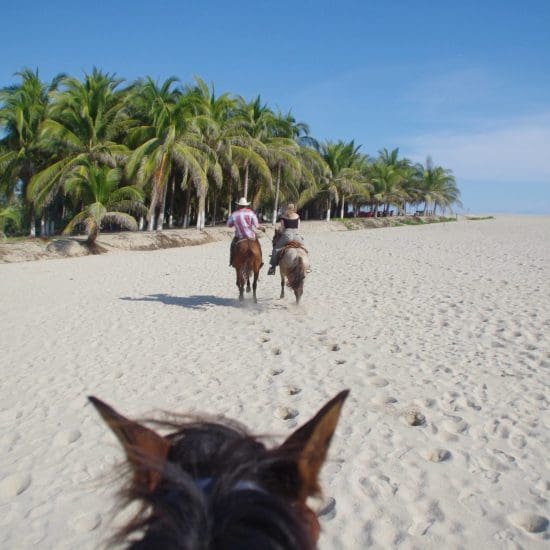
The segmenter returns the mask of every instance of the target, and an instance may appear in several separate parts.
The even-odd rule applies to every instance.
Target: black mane
[[[287,479],[274,478],[274,464],[289,464],[281,454],[275,454],[241,428],[213,422],[197,422],[184,425],[168,437],[171,445],[160,483],[153,492],[146,492],[135,483],[124,493],[128,501],[139,500],[143,505],[142,512],[118,534],[117,540],[133,550],[155,549],[176,550],[254,550],[309,550],[316,547],[298,512],[288,501],[293,486],[297,485],[294,473],[286,474]]]

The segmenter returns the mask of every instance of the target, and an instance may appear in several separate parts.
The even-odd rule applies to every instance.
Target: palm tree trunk
[[[245,166],[245,177],[243,195],[246,200],[247,199],[248,189],[249,169],[248,162]]]
[[[186,198],[185,205],[185,210],[183,223],[183,227],[186,228],[189,226],[190,222],[191,199],[191,185],[189,181],[187,184]]]
[[[151,194],[151,201],[148,214],[148,231],[153,231],[155,226],[155,215],[157,200],[157,192],[155,187],[153,184],[153,188]]]
[[[206,192],[202,190],[199,195],[198,205],[197,212],[197,223],[196,225],[197,229],[201,231],[204,230],[205,214],[205,198]]]
[[[173,228],[173,217],[174,207],[175,185],[175,173],[172,178],[171,187],[170,207],[169,224],[168,224],[170,229]]]
[[[46,235],[46,227],[45,208],[42,213],[40,224],[40,235],[41,237],[45,237]]]
[[[90,233],[88,233],[86,244],[92,247],[95,245],[95,242],[99,233],[99,226],[97,223],[93,223],[91,227]]]
[[[214,192],[213,205],[213,209],[212,220],[211,225],[214,226],[216,225],[217,205],[218,203],[218,193],[216,192]]]
[[[34,205],[35,204],[31,203],[30,208],[30,226],[29,233],[30,237],[36,237],[36,223]]]
[[[281,170],[281,166],[282,165],[278,164],[277,176],[276,187],[275,200],[273,213],[272,224],[275,225],[277,216],[280,186]]]
[[[327,206],[326,219],[327,222],[330,222],[331,210],[331,203],[330,198],[327,202]]]
[[[346,196],[342,195],[341,210],[340,214],[340,218],[344,219],[344,213],[345,197]]]
[[[163,230],[164,218],[166,199],[168,186],[166,184],[163,188],[162,193],[162,197],[161,197],[159,213],[157,220],[157,225],[156,229],[157,231],[161,231]]]

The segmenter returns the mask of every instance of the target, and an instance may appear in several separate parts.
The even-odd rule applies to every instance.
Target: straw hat
[[[241,197],[237,203],[235,203],[239,206],[249,206],[251,203],[247,201],[245,197]]]

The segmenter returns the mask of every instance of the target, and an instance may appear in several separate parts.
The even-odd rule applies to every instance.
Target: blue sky
[[[15,83],[14,73],[24,67],[38,68],[44,80],[62,71],[78,77],[95,66],[131,80],[147,74],[160,81],[174,74],[187,83],[195,74],[215,84],[217,92],[229,91],[249,98],[259,93],[269,105],[292,111],[296,118],[309,124],[313,135],[319,139],[353,139],[373,156],[379,149],[399,147],[402,154],[421,162],[429,153],[436,163],[454,170],[467,212],[517,212],[550,214],[550,1],[465,0],[413,1],[260,1],[168,1],[114,0],[108,2],[3,0],[1,13],[3,19],[0,55],[0,87]]]

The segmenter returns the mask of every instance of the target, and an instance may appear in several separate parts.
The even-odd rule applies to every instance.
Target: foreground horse
[[[126,541],[130,549],[201,550],[243,549],[282,550],[315,550],[320,528],[316,515],[306,504],[307,497],[319,494],[318,474],[323,463],[344,402],[349,392],[345,390],[324,405],[314,417],[291,435],[281,446],[268,450],[263,443],[249,435],[244,428],[228,422],[224,424],[200,420],[179,425],[168,424],[177,431],[165,436],[121,415],[108,405],[95,397],[89,399],[123,445],[134,478],[125,494],[129,502],[140,501],[142,509],[116,539],[120,542]]]
[[[235,246],[234,258],[232,263],[236,271],[236,283],[239,289],[239,299],[241,302],[244,298],[244,290],[246,282],[246,291],[250,293],[251,287],[250,282],[250,278],[252,274],[254,275],[252,287],[254,303],[257,303],[256,289],[260,270],[263,265],[261,247],[257,239],[241,239]]]
[[[285,276],[287,281],[287,285],[293,290],[296,298],[296,302],[298,305],[303,293],[304,280],[310,268],[309,258],[307,250],[298,243],[290,241],[281,252],[279,258],[279,266],[281,278],[281,290],[280,299],[284,298]]]

